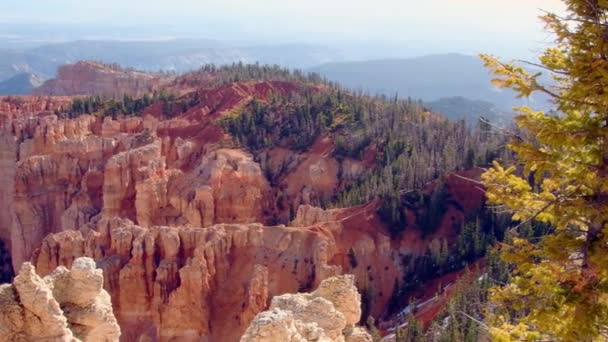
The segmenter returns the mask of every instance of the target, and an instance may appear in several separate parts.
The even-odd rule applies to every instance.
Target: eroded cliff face
[[[91,115],[83,115],[73,119],[60,119],[54,111],[67,107],[63,98],[52,98],[39,105],[41,97],[5,98],[0,133],[1,204],[9,209],[0,213],[0,237],[11,250],[15,270],[28,259],[47,234],[77,228],[98,216],[127,218],[142,226],[158,225],[204,227],[219,223],[249,223],[273,221],[272,217],[284,217],[285,223],[289,218],[289,210],[277,210],[276,189],[272,189],[261,167],[248,152],[235,148],[231,138],[223,133],[216,120],[236,110],[256,97],[264,98],[273,93],[295,91],[299,88],[284,82],[261,82],[223,86],[219,89],[201,90],[192,95],[198,99],[192,108],[178,116],[170,118],[156,117],[154,104],[140,117],[102,118]],[[337,162],[333,161],[329,180],[307,161],[313,157],[307,156],[297,174],[314,179],[309,182],[313,188],[323,187],[328,194],[336,184]],[[295,212],[299,203],[310,203],[301,195],[308,190],[289,185],[281,201],[292,202],[291,211]]]
[[[96,268],[94,260],[87,258],[79,258],[74,261],[70,270],[61,266],[42,279],[32,264],[24,262],[13,284],[0,285],[0,341],[34,341],[38,340],[53,341],[103,341],[108,342],[119,341],[120,329],[114,316],[109,294],[102,287],[104,281],[102,271]]]
[[[309,341],[338,342],[373,342],[371,337],[364,329],[355,326],[360,321],[361,311],[361,297],[354,285],[354,276],[340,276],[326,279],[320,285],[318,289],[310,293],[288,294],[273,298],[269,309],[257,315],[242,337],[240,342],[292,342]]]
[[[169,79],[168,77],[156,74],[147,73],[131,70],[124,70],[116,66],[108,65],[90,61],[84,61],[73,64],[67,65],[60,67],[56,78],[45,82],[42,86],[34,90],[35,95],[56,96],[93,95],[100,95],[114,97],[120,97],[126,94],[133,96],[142,96],[155,90],[161,84]]]
[[[57,264],[70,265],[77,256],[88,256],[96,259],[107,276],[105,286],[112,295],[115,311],[127,340],[143,335],[162,340],[181,338],[196,340],[207,338],[212,341],[236,341],[255,315],[266,308],[268,300],[274,295],[315,288],[321,280],[341,272],[341,268],[328,262],[337,252],[331,232],[327,228],[301,229],[282,227],[265,227],[259,224],[239,225],[222,224],[204,228],[168,227],[141,227],[125,219],[100,219],[95,226],[89,225],[78,231],[69,231],[50,235],[43,241],[41,249],[34,259],[41,273],[50,272]]]
[[[127,218],[144,226],[156,224],[205,227],[218,222],[233,223],[262,222],[268,201],[269,186],[258,164],[245,151],[206,146],[208,153],[201,155],[202,145],[192,143],[186,149],[184,140],[161,138],[144,123],[144,119],[103,120],[93,116],[81,116],[76,119],[60,120],[54,114],[31,119],[13,120],[6,130],[0,131],[0,167],[2,171],[0,199],[10,210],[4,211],[0,217],[0,236],[11,247],[14,269],[30,258],[32,253],[47,234],[80,227],[98,215]],[[193,152],[199,157],[188,162],[188,169],[168,167],[166,160],[176,148],[180,151],[177,157],[190,158]],[[178,158],[173,164],[187,164]],[[20,132],[14,127],[25,127]]]

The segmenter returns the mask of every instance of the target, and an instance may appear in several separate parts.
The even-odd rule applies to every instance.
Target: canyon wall
[[[137,97],[151,93],[158,88],[163,82],[168,81],[169,77],[156,74],[141,72],[127,69],[123,69],[117,66],[104,64],[90,61],[83,61],[73,64],[65,65],[59,68],[57,78],[47,81],[39,87],[33,90],[35,95],[52,96],[100,95],[115,98],[119,98],[126,94]]]

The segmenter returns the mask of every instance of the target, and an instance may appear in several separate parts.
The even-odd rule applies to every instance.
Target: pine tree
[[[516,121],[523,132],[516,135],[510,147],[518,156],[517,164],[506,168],[496,162],[483,177],[491,204],[504,206],[513,212],[513,218],[523,223],[512,230],[514,236],[512,243],[501,246],[503,258],[514,266],[509,285],[494,290],[492,300],[497,304],[491,320],[493,338],[498,341],[525,340],[608,341],[608,79],[608,0],[565,0],[567,15],[546,14],[542,18],[551,32],[557,37],[556,44],[545,51],[536,66],[551,75],[553,82],[549,85],[541,84],[541,73],[529,73],[520,65],[506,64],[491,56],[482,55],[486,65],[496,74],[495,85],[514,89],[521,97],[541,92],[552,98],[560,115],[552,115],[522,107]],[[554,229],[537,244],[517,235],[519,229],[534,220],[550,224]]]
[[[396,342],[421,342],[425,340],[422,325],[417,321],[413,315],[410,315],[408,319],[407,324],[404,328],[402,328],[397,331]]]

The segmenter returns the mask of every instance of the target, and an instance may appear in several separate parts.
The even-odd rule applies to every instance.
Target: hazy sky
[[[412,49],[423,52],[457,52],[472,53],[486,51],[517,56],[539,50],[549,39],[537,17],[541,9],[560,11],[560,0],[1,0],[0,23],[22,24],[29,29],[56,27],[50,34],[65,37],[93,38],[107,36],[127,38],[181,37],[264,42],[296,42],[354,44],[361,42],[361,46],[398,46],[396,54]],[[20,32],[0,32],[1,36]]]

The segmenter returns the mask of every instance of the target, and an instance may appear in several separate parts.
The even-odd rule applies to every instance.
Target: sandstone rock
[[[358,327],[354,327],[352,331],[346,335],[346,341],[344,342],[373,342],[373,338],[371,336],[364,328]]]
[[[360,320],[360,297],[354,284],[354,276],[341,276],[324,280],[316,291],[306,294],[290,294],[274,297],[269,310],[261,313],[255,318],[241,339],[241,342],[307,341],[372,342],[371,337],[364,329],[352,326]]]
[[[242,223],[263,222],[263,214],[268,205],[270,187],[260,168],[259,164],[255,163],[250,155],[239,150],[221,149],[205,155],[195,170],[171,182],[169,194],[169,202],[188,219],[188,223],[194,226],[204,227],[217,223]]]
[[[148,74],[143,72],[124,70],[112,66],[94,62],[86,61],[64,66],[59,69],[57,78],[46,82],[40,87],[35,90],[36,95],[51,95],[55,96],[72,95],[102,95],[115,97],[119,97],[128,94],[134,96],[142,96],[147,93],[151,93],[161,82],[166,81],[160,75]]]
[[[0,176],[0,202],[3,206],[3,210],[0,210],[0,238],[8,248],[10,248],[12,221],[13,204],[14,200],[15,179],[15,175],[17,167],[17,146],[16,139],[13,135],[0,131]]]
[[[105,275],[105,288],[111,293],[115,311],[126,335],[136,338],[146,334],[153,339],[169,340],[173,338],[194,339],[207,338],[220,341],[236,341],[255,315],[266,308],[269,298],[274,295],[292,292],[319,284],[334,250],[332,239],[320,232],[281,227],[265,227],[259,224],[239,225],[216,225],[204,229],[159,227],[143,228],[123,219],[105,219],[99,221],[95,230],[68,231],[48,236],[36,257],[38,268],[48,270],[59,264],[70,266],[75,258],[83,255],[96,258]],[[67,256],[67,251],[74,253],[73,257]]]
[[[10,195],[0,196],[0,203],[12,210],[11,219],[0,219],[9,223],[0,222],[0,230],[4,234],[10,236],[14,269],[18,269],[22,263],[30,258],[33,251],[38,247],[46,234],[67,229],[72,229],[87,222],[101,210],[101,189],[103,175],[100,171],[108,156],[112,154],[116,146],[113,140],[98,137],[92,134],[96,121],[95,117],[85,115],[73,120],[58,120],[56,116],[52,115],[31,120],[15,120],[13,124],[23,124],[24,130],[19,132],[0,132],[0,134],[11,134],[19,152],[12,154],[13,171],[8,167],[4,168],[1,181],[6,182],[9,187],[3,190]],[[10,158],[6,158],[2,165],[11,165]]]
[[[119,341],[120,329],[114,317],[109,295],[102,289],[103,277],[101,270],[95,269],[95,262],[88,258],[80,258],[75,261],[71,270],[61,267],[44,279],[39,277],[30,263],[24,263],[13,285],[0,285],[0,341],[30,341],[34,340],[57,341]]]
[[[300,227],[306,227],[314,225],[319,223],[335,221],[337,216],[338,211],[326,210],[308,205],[302,205],[298,208],[295,219],[291,222],[291,226]]]
[[[14,286],[24,313],[24,333],[28,336],[34,339],[53,339],[67,341],[72,339],[72,333],[68,328],[67,318],[63,314],[58,302],[54,299],[52,289],[35,272],[34,268],[30,263],[25,263],[14,280]]]
[[[268,182],[259,164],[243,150],[221,148],[216,144],[225,139],[223,130],[213,122],[224,113],[236,110],[256,97],[263,98],[275,93],[294,92],[299,88],[288,82],[253,82],[244,84],[233,84],[214,89],[202,89],[192,93],[198,104],[176,117],[168,119],[149,107],[143,117],[100,118],[93,115],[82,115],[72,119],[64,119],[54,113],[70,106],[72,99],[68,97],[0,97],[0,205],[8,210],[0,211],[0,238],[11,251],[13,270],[29,259],[47,234],[81,228],[99,216],[127,218],[144,227],[155,225],[204,227],[219,223],[239,223],[268,222],[275,205]],[[63,68],[56,85],[87,91],[107,87],[107,81],[113,84],[112,91],[119,91],[121,82],[148,76],[93,63],[85,62]]]
[[[20,130],[19,125],[15,126],[12,121],[16,118],[31,118],[53,114],[57,110],[61,110],[66,108],[71,105],[72,99],[68,97],[27,96],[0,96],[0,128],[18,131]]]
[[[285,311],[291,311],[295,320],[308,325],[315,324],[322,330],[325,335],[332,339],[338,339],[341,335],[346,326],[346,321],[344,315],[334,307],[333,303],[322,297],[311,298],[305,295],[281,295],[273,298],[270,309],[277,309]]]
[[[161,144],[159,139],[152,143],[123,152],[110,158],[105,168],[105,172],[103,194],[103,215],[110,217],[116,216],[129,218],[135,221],[138,217],[146,222],[147,217],[151,215],[148,211],[150,209],[147,205],[149,201],[154,201],[154,192],[143,191],[142,187],[147,180],[160,175],[164,168],[164,162],[161,156]],[[135,205],[125,205],[124,201],[134,201]]]
[[[355,285],[354,278],[353,276],[343,276],[330,278],[322,282],[316,291],[312,293],[312,296],[316,298],[318,297],[323,298],[333,303],[334,307],[345,316],[346,324],[348,326],[352,326],[359,322],[361,314],[361,305],[357,305],[357,303],[361,303],[361,297]]]
[[[306,341],[333,342],[334,340],[326,336],[323,330],[314,323],[304,323],[295,319],[292,312],[275,309],[261,313],[257,316],[250,327],[240,341],[256,341],[279,342],[302,342]]]
[[[361,301],[356,291],[339,290],[352,284],[345,280],[335,286],[331,281],[320,287],[322,280],[347,272],[357,274],[357,287],[368,290],[375,298],[371,305],[374,316],[382,312],[396,279],[402,276],[395,264],[400,260],[390,247],[390,239],[380,234],[374,222],[366,222],[365,218],[372,218],[377,209],[372,205],[354,210],[338,210],[331,213],[334,221],[317,223],[307,227],[268,227],[258,224],[220,224],[202,228],[183,226],[172,227],[162,226],[142,227],[127,219],[100,217],[76,231],[66,231],[47,236],[34,256],[37,267],[42,274],[47,274],[59,265],[71,266],[74,260],[81,256],[93,257],[104,272],[104,288],[111,294],[115,312],[124,334],[130,340],[142,338],[165,341],[170,339],[237,341],[256,314],[266,309],[271,297],[316,288],[334,308],[340,308],[341,322],[337,329],[327,327],[326,338],[333,338],[336,331],[347,331],[356,322],[359,315],[358,307],[351,307],[341,300]],[[333,312],[320,303],[316,303],[319,312]],[[357,261],[354,267],[348,251],[354,251]],[[318,327],[307,329],[312,334]]]

